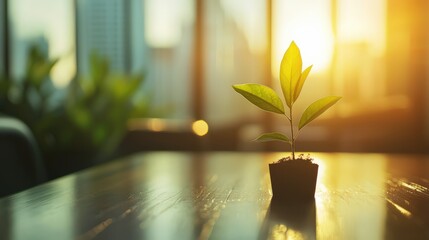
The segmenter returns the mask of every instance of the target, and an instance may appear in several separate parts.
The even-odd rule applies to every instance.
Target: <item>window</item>
[[[96,52],[108,59],[113,74],[144,73],[145,83],[139,93],[148,97],[151,110],[148,117],[191,122],[203,118],[209,125],[210,148],[219,149],[255,149],[263,145],[251,145],[249,140],[266,130],[288,131],[282,119],[264,113],[245,101],[232,90],[231,84],[250,82],[270,85],[280,93],[278,82],[279,64],[285,50],[293,39],[301,49],[304,66],[314,65],[300,100],[296,104],[297,116],[312,102],[320,97],[333,94],[343,96],[342,101],[319,120],[311,124],[299,137],[303,148],[360,151],[383,148],[374,143],[382,143],[387,151],[403,146],[404,139],[417,139],[409,143],[420,150],[429,136],[427,71],[428,41],[425,18],[429,9],[429,4],[410,4],[384,0],[268,0],[131,0],[127,1],[107,0],[38,0],[0,0],[0,13],[8,3],[9,31],[0,36],[0,54],[10,59],[0,58],[0,72],[8,64],[12,76],[19,79],[25,71],[26,53],[30,44],[38,44],[51,58],[59,58],[59,62],[50,76],[58,88],[64,87],[76,74],[89,75],[91,53]],[[5,36],[10,40],[8,55],[4,46]],[[0,20],[0,31],[5,32],[5,17]],[[165,129],[155,121],[154,132]],[[284,146],[273,144],[270,149],[284,150]],[[178,129],[191,132],[189,123],[186,129]],[[397,138],[397,129],[404,129]]]

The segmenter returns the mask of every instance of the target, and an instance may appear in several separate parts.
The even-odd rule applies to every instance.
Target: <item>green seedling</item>
[[[298,136],[295,131],[294,126],[293,106],[299,97],[304,84],[311,70],[312,65],[302,71],[302,58],[298,47],[293,40],[285,53],[281,62],[280,69],[280,84],[287,107],[286,110],[281,99],[272,88],[259,84],[254,84],[250,83],[233,85],[233,89],[259,108],[271,112],[284,115],[289,120],[290,126],[290,138],[283,133],[277,132],[266,133],[255,139],[258,141],[282,141],[291,144],[292,159],[295,160],[295,142]],[[332,106],[342,98],[337,96],[327,96],[314,102],[306,108],[301,117],[298,126],[297,133],[306,125],[315,119]]]

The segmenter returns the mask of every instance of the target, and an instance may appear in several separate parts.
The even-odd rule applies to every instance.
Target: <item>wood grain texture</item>
[[[88,170],[61,178],[0,200],[0,239],[429,239],[429,159],[423,156],[368,154],[312,154],[320,166],[314,202],[298,204],[287,204],[271,202],[271,190],[267,164],[283,157],[281,153],[235,153],[223,152],[201,153],[150,152],[139,154]]]

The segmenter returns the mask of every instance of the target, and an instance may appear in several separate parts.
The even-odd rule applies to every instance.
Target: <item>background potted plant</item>
[[[312,67],[312,65],[302,71],[302,58],[298,47],[293,40],[284,55],[280,67],[280,84],[287,107],[285,108],[282,101],[275,91],[269,87],[263,85],[250,83],[233,85],[234,90],[243,96],[252,103],[262,109],[271,112],[283,115],[288,119],[290,126],[290,138],[283,133],[277,132],[265,133],[255,140],[262,141],[282,141],[290,144],[291,148],[291,156],[281,159],[277,162],[269,164],[270,175],[273,193],[273,198],[285,200],[298,200],[313,199],[316,185],[318,165],[312,162],[311,157],[302,155],[296,156],[295,149],[295,142],[297,138],[297,133],[305,126],[319,116],[337,102],[341,98],[337,96],[330,96],[319,99],[308,106],[301,116],[296,130],[294,124],[293,106],[300,94],[306,79]]]
[[[140,74],[135,75],[112,73],[107,59],[95,53],[90,56],[90,70],[87,76],[78,75],[72,79],[68,86],[61,89],[55,87],[50,77],[51,70],[58,63],[57,59],[50,59],[46,51],[34,45],[29,48],[25,74],[22,79],[11,78],[6,76],[0,76],[0,113],[17,118],[24,122],[31,130],[41,151],[49,178],[55,178],[113,158],[118,145],[126,132],[128,118],[146,116],[150,106],[148,97],[142,95],[138,93],[144,83],[144,77]]]

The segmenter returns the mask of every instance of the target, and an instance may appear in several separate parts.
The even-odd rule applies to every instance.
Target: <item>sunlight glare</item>
[[[277,77],[279,72],[279,66],[284,53],[291,41],[295,41],[301,51],[303,62],[303,69],[310,65],[313,65],[312,72],[321,72],[326,71],[329,67],[333,53],[334,39],[331,24],[330,13],[330,2],[326,0],[319,0],[315,1],[305,0],[294,0],[280,1],[278,0],[273,2],[273,57],[272,72],[273,76]]]

